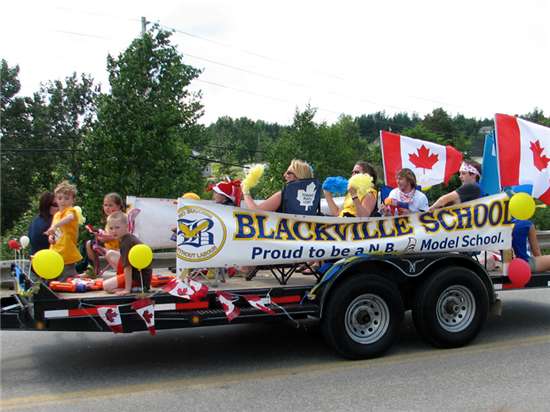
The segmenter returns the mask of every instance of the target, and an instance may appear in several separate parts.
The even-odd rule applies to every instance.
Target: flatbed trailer
[[[154,302],[155,328],[159,330],[271,321],[298,321],[308,318],[319,319],[325,340],[341,355],[353,359],[375,357],[384,353],[396,340],[405,311],[411,310],[414,323],[419,335],[433,346],[447,348],[466,345],[475,338],[481,329],[490,311],[499,312],[500,305],[496,291],[512,289],[509,279],[500,273],[490,273],[470,255],[457,253],[426,254],[359,256],[339,260],[319,279],[312,276],[293,276],[284,286],[273,277],[259,276],[250,281],[236,277],[209,289],[208,294],[200,300],[189,300],[171,295],[161,290],[154,290],[146,295]],[[0,299],[1,312],[0,325],[2,330],[18,330],[111,332],[110,327],[99,317],[98,306],[119,306],[123,333],[148,331],[144,321],[130,305],[143,294],[118,296],[101,292],[71,293],[55,293],[39,280],[30,292],[15,294]],[[240,311],[239,316],[229,320],[217,296],[221,290],[234,296],[234,304]],[[525,288],[550,288],[550,273],[534,274]],[[246,298],[252,296],[269,298],[269,313],[249,305]]]

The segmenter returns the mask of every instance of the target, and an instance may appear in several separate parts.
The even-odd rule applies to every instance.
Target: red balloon
[[[513,258],[508,267],[508,277],[514,287],[521,288],[525,286],[529,282],[531,278],[531,269],[528,263],[524,260],[520,258]]]
[[[7,243],[8,247],[13,250],[18,250],[20,249],[20,245],[18,241],[14,239],[10,239]]]

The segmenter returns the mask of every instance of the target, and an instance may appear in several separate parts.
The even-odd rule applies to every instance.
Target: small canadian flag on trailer
[[[101,318],[111,329],[115,333],[121,333],[123,332],[121,316],[120,315],[119,307],[115,305],[110,306],[97,306],[97,313]]]
[[[248,303],[255,308],[260,310],[271,315],[275,315],[277,313],[267,306],[271,304],[271,298],[268,296],[262,297],[255,295],[248,295],[243,297],[248,301]]]
[[[235,306],[234,302],[239,298],[239,297],[227,292],[217,291],[215,296],[220,303],[228,320],[230,322],[234,319],[239,316],[240,312],[239,308]]]
[[[150,299],[139,299],[132,303],[132,307],[140,316],[144,321],[151,335],[156,335],[154,302]]]

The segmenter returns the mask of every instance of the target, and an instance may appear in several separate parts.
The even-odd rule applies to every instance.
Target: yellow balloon
[[[200,200],[200,196],[195,193],[191,192],[187,192],[182,195],[183,198],[195,200]]]
[[[36,274],[40,276],[45,279],[53,279],[59,276],[62,272],[64,268],[64,261],[61,255],[57,252],[53,250],[48,249],[44,249],[39,251],[33,256],[32,261],[32,266]]]
[[[521,220],[525,220],[530,219],[533,215],[535,211],[535,202],[533,198],[527,193],[522,192],[514,194],[510,200],[509,205],[510,214],[515,218]]]
[[[144,244],[137,244],[132,247],[129,252],[128,258],[131,265],[136,268],[140,270],[145,268],[151,264],[153,256],[152,250],[148,245]]]

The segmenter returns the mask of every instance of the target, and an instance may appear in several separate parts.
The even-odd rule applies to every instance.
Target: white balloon
[[[23,236],[21,236],[19,240],[22,248],[26,248],[29,245],[30,241],[29,237],[25,235]]]

